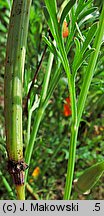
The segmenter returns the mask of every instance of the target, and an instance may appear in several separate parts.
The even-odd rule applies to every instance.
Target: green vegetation
[[[104,195],[102,191],[103,185],[103,179],[104,163],[103,159],[104,149],[104,118],[104,106],[103,102],[104,96],[104,84],[103,80],[104,74],[104,59],[103,54],[104,48],[103,44],[104,30],[104,5],[92,0],[85,1],[85,0],[72,1],[66,0],[61,4],[59,1],[53,0],[51,5],[49,0],[39,1],[18,1],[16,3],[12,1],[1,1],[0,10],[0,17],[1,21],[0,26],[0,52],[1,50],[0,59],[0,86],[1,90],[0,97],[1,104],[0,111],[0,157],[1,163],[0,165],[1,187],[0,191],[1,199],[25,199],[24,186],[26,193],[26,199],[102,199]],[[14,180],[16,187],[16,193],[11,178],[7,172],[7,161],[8,163],[9,171]],[[26,46],[26,37],[27,43],[26,60],[24,49]],[[14,13],[10,14],[11,8],[17,15],[13,17]],[[21,180],[25,174],[25,185]],[[6,61],[4,67],[4,59],[6,55]],[[5,94],[3,94],[3,85],[5,89]],[[4,109],[5,108],[5,124],[4,121]],[[2,105],[5,98],[5,107]],[[82,194],[89,191],[88,195]],[[20,8],[21,13],[16,10]],[[4,123],[6,127],[6,136],[5,131]],[[30,15],[29,14],[29,5],[30,7]],[[29,20],[29,29],[28,26],[28,18]],[[4,80],[4,73],[5,75],[5,83]]]

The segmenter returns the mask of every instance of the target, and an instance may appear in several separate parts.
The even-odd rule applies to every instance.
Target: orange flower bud
[[[63,38],[64,38],[68,37],[69,33],[68,26],[66,21],[63,22],[63,27],[62,34]]]
[[[72,114],[71,107],[71,105],[70,98],[66,98],[65,100],[64,109],[64,116],[68,117],[69,116]]]
[[[33,172],[32,175],[34,177],[38,177],[38,176],[40,173],[40,168],[38,167],[36,167]]]

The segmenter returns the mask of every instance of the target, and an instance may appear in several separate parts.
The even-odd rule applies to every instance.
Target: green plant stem
[[[100,19],[99,26],[95,39],[94,46],[93,46],[95,49],[95,53],[93,54],[92,55],[89,62],[86,73],[85,78],[83,83],[81,92],[79,97],[78,104],[78,120],[76,126],[76,128],[72,122],[72,127],[70,143],[69,157],[68,164],[67,176],[66,181],[65,190],[64,199],[68,200],[69,199],[71,194],[72,184],[74,169],[75,160],[76,146],[78,130],[80,122],[84,107],[86,99],[91,82],[94,72],[95,67],[96,65],[97,59],[101,45],[102,40],[104,33],[104,5],[103,7]]]
[[[72,184],[74,169],[75,160],[76,148],[77,135],[78,131],[77,122],[77,107],[76,100],[75,83],[75,79],[73,75],[71,73],[69,63],[67,57],[67,53],[66,55],[65,49],[62,43],[61,50],[61,54],[63,58],[63,62],[62,63],[66,73],[68,80],[68,85],[71,102],[72,116],[71,136],[69,151],[69,158],[68,163],[67,174],[65,188],[65,192],[64,199],[69,199],[70,194],[71,192]]]
[[[78,133],[77,120],[77,110],[76,103],[75,86],[75,82],[73,77],[72,82],[72,91],[70,91],[71,101],[73,103],[72,106],[72,118],[71,135],[70,141],[69,152],[69,156],[67,168],[67,173],[65,187],[64,196],[64,200],[68,200],[70,197],[70,195],[72,187],[73,176],[74,170],[75,161],[76,149],[77,133]]]
[[[11,196],[12,199],[14,196],[12,189],[9,184],[5,177],[4,177],[2,172],[0,170],[0,176],[2,180],[4,185],[8,192],[8,195]]]
[[[79,125],[83,111],[85,104],[85,103],[89,89],[92,79],[96,65],[97,60],[101,45],[103,36],[104,36],[104,4],[103,6],[102,13],[101,13],[99,25],[96,35],[94,43],[93,48],[95,48],[95,52],[91,54],[90,60],[88,65],[86,73],[83,84],[81,90],[78,101],[78,127]]]
[[[30,164],[30,160],[31,158],[34,145],[34,144],[36,137],[39,126],[43,115],[45,109],[44,102],[44,101],[46,97],[49,83],[51,71],[52,69],[52,67],[54,56],[52,53],[50,53],[47,66],[44,80],[41,94],[40,102],[39,107],[37,111],[36,116],[33,127],[30,137],[29,143],[26,148],[25,155],[25,160],[28,165]],[[27,181],[28,170],[26,170],[26,176],[25,181]]]
[[[47,69],[43,84],[42,89],[40,103],[41,105],[43,103],[46,97],[49,83],[51,71],[54,57],[55,56],[51,53],[50,53],[48,62],[47,67]],[[55,42],[54,43],[55,45]]]
[[[17,199],[20,200],[25,200],[25,187],[24,183],[21,187],[21,185],[16,185]]]
[[[5,105],[5,115],[6,137],[6,142],[7,146],[9,171],[14,179],[15,184],[17,184],[17,181],[22,184],[18,188],[17,194],[21,194],[19,196],[20,199],[24,199],[23,196],[24,193],[22,193],[24,189],[23,180],[20,176],[24,176],[23,170],[17,172],[17,170],[14,171],[15,164],[21,165],[19,163],[24,160],[23,159],[23,151],[22,130],[22,88],[23,80],[24,66],[25,60],[26,46],[28,29],[29,17],[30,8],[32,0],[20,0],[16,1],[14,0],[12,5],[12,9],[10,19],[9,30],[8,35],[7,46],[6,57],[5,74],[4,89],[5,87],[4,95],[5,95],[4,99]]]
[[[27,145],[28,145],[30,137],[30,135],[31,123],[32,111],[30,109],[28,112],[28,116],[27,129],[27,142],[26,140]]]
[[[29,142],[26,148],[25,155],[25,160],[28,165],[30,164],[30,160],[32,155],[34,144],[36,137],[37,133],[41,120],[41,119],[43,115],[44,109],[43,108],[39,108],[37,111],[36,116],[34,123],[33,128],[31,133]],[[27,178],[28,170],[26,170],[25,183],[27,180]]]
[[[73,175],[74,171],[75,160],[76,150],[76,144],[77,138],[78,128],[74,128],[72,125],[71,130],[71,136],[70,141],[69,152],[69,156],[67,170],[67,174],[65,187],[64,196],[64,200],[69,200],[70,198],[70,196],[72,188]]]

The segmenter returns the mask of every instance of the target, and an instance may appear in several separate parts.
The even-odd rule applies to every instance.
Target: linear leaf
[[[53,23],[51,19],[48,11],[46,7],[43,7],[43,11],[47,22],[53,36],[55,39],[55,32]]]
[[[88,50],[84,53],[83,57],[83,61],[87,58],[88,58],[91,53],[95,51],[95,48],[92,48]]]
[[[92,7],[94,8],[89,8],[88,10],[81,13],[78,19],[78,23],[84,18],[90,14],[97,10],[97,7]]]
[[[95,49],[93,48],[89,49],[91,50],[87,50],[84,54],[83,56],[80,52],[79,57],[78,59],[77,57],[75,64],[73,66],[73,71],[74,75],[75,75],[77,71],[81,66],[84,62],[84,65],[88,65],[87,64],[85,61],[87,57],[88,59],[88,57],[91,53],[95,51]]]
[[[43,39],[44,41],[48,46],[48,47],[50,50],[56,57],[57,59],[59,57],[61,61],[62,61],[60,53],[54,45],[52,41],[51,43],[44,35]]]
[[[75,40],[75,44],[76,46],[74,59],[72,67],[73,72],[73,74],[75,70],[75,66],[78,61],[80,54],[80,43],[78,38],[75,38],[74,42]]]
[[[56,35],[56,39],[59,40],[59,33],[60,33],[57,17],[57,11],[56,4],[56,0],[52,0],[50,5],[50,0],[44,0],[49,14],[49,18],[50,16],[51,18],[52,25],[50,26],[50,30],[53,31],[53,28],[54,26],[54,30]]]
[[[64,9],[63,10],[60,20],[60,26],[62,27],[63,22],[68,13],[74,4],[75,4],[76,0],[70,0],[66,5]]]
[[[89,30],[86,38],[83,44],[83,46],[81,50],[82,55],[86,50],[88,48],[88,44],[89,46],[92,40],[95,35],[97,28],[97,23],[96,23],[94,24],[93,24],[91,28]]]
[[[93,1],[91,0],[87,1],[86,3],[82,1],[82,3],[80,0],[80,4],[79,2],[76,12],[76,16],[78,16],[83,10],[87,8],[87,6]]]

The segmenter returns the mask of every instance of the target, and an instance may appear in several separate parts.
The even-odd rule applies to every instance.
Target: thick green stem
[[[23,173],[24,168],[24,166],[22,163],[23,169],[23,170],[18,170],[18,165],[20,166],[21,161],[23,161],[23,152],[22,131],[22,92],[23,76],[25,59],[26,47],[27,35],[28,31],[29,15],[31,3],[31,0],[14,0],[13,2],[11,14],[10,19],[9,30],[8,34],[7,47],[6,57],[5,76],[5,84],[4,82],[5,93],[4,91],[5,96],[4,100],[5,104],[5,118],[6,136],[6,140],[8,156],[9,160],[8,164],[9,170],[14,179],[15,184],[23,184],[22,180],[20,179],[15,179],[17,178],[21,178]],[[15,173],[13,173],[14,171],[14,165],[15,167]],[[21,173],[18,173],[22,171],[21,175],[18,175]]]

